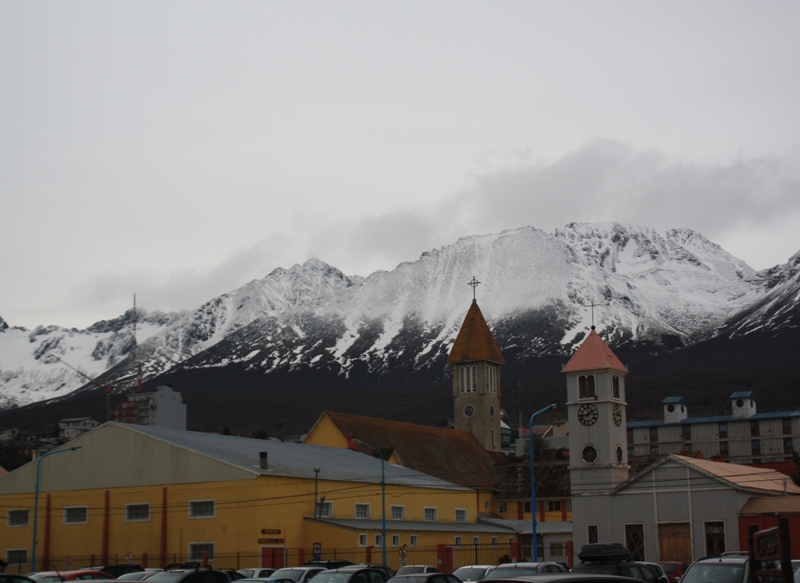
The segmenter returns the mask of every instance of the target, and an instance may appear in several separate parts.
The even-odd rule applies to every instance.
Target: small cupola
[[[688,418],[688,401],[682,396],[666,397],[662,402],[664,414],[664,424],[670,424],[679,423]]]
[[[736,392],[731,395],[732,417],[735,419],[744,419],[752,417],[756,414],[756,401],[755,394],[751,391],[742,391],[740,392]]]

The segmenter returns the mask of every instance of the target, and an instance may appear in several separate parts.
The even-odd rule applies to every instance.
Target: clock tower
[[[592,326],[590,333],[564,368],[567,384],[567,403],[569,426],[570,474],[572,498],[609,491],[629,478],[630,468],[628,464],[627,445],[625,389],[624,379],[627,369],[600,337]]]
[[[500,366],[504,364],[504,358],[474,298],[454,343],[447,361],[452,366],[455,429],[470,431],[487,451],[501,451]]]

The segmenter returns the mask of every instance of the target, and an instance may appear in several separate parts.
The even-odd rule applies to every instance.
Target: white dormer
[[[754,393],[750,391],[735,392],[731,395],[732,413],[732,417],[735,419],[744,419],[749,418],[756,414],[756,401]]]
[[[662,403],[664,410],[664,423],[669,424],[680,423],[688,417],[688,401],[682,396],[676,397],[668,397],[663,400]]]

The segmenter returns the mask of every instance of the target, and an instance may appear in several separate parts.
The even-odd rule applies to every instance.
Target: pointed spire
[[[447,361],[449,364],[460,362],[484,360],[502,364],[506,363],[496,342],[475,300],[473,300],[452,348]]]
[[[573,356],[562,370],[565,373],[585,370],[608,369],[626,373],[627,369],[600,337],[592,325],[592,330]]]

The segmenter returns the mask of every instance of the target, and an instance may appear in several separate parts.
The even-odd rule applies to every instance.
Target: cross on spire
[[[591,308],[591,318],[592,322],[591,329],[595,331],[594,314],[594,307],[597,305],[594,303],[594,299],[592,299]]]
[[[473,287],[473,300],[476,301],[476,289],[477,287],[481,282],[477,280],[475,276],[473,276],[472,280],[467,284]]]

